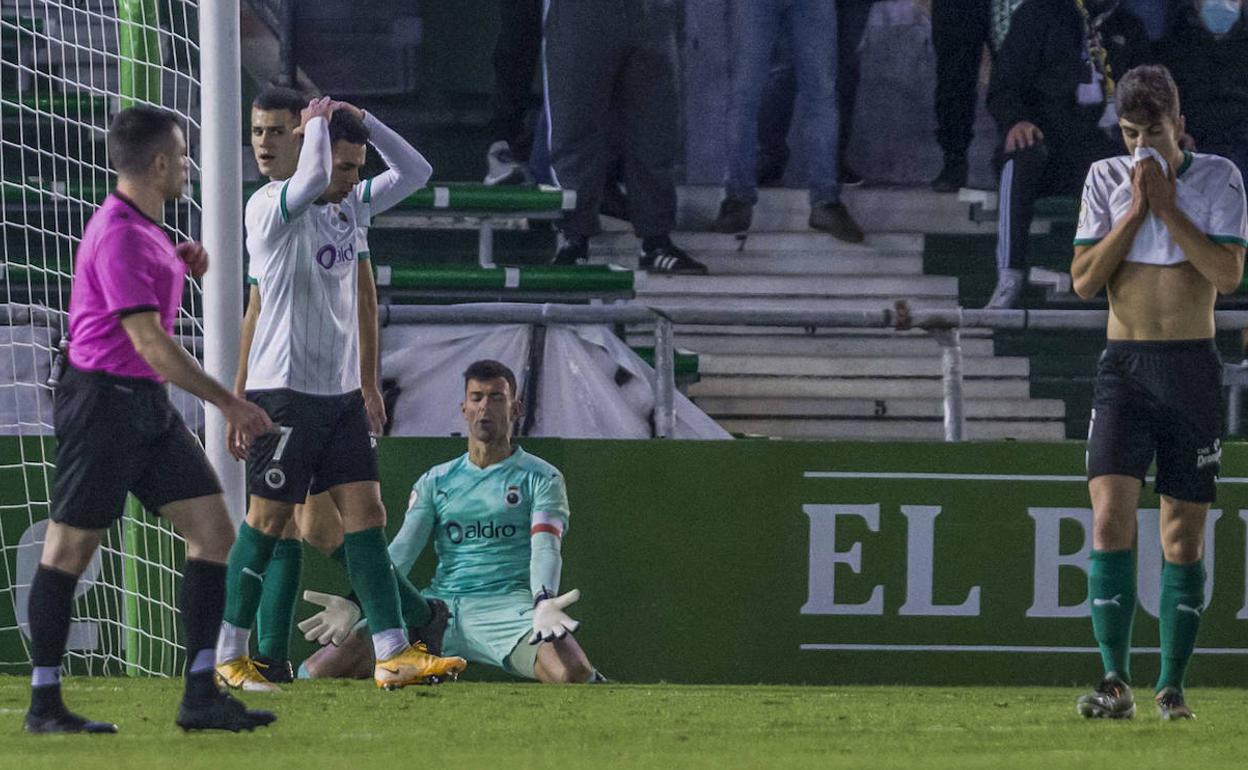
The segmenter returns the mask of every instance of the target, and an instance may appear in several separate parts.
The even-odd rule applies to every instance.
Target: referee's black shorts
[[[248,488],[250,494],[266,499],[299,504],[310,494],[317,494],[346,483],[379,480],[376,441],[370,433],[362,393],[358,390],[339,395],[314,395],[287,389],[247,391],[246,398],[264,409],[274,424],[274,432],[258,438],[252,445],[247,462]]]
[[[1110,341],[1100,359],[1094,393],[1087,449],[1087,471],[1089,479],[1106,474],[1128,475],[1144,480],[1155,455],[1157,464],[1156,492],[1183,501],[1212,503],[1216,498],[1216,482],[1219,471],[1224,420],[1221,359],[1212,340],[1176,341]]]
[[[51,520],[82,529],[101,529],[110,526],[123,512],[127,492],[133,493],[149,512],[157,513],[159,508],[172,502],[220,493],[222,488],[202,449],[172,405],[164,386],[148,379],[124,377],[78,370],[68,365],[54,396],[54,425],[57,441],[56,476],[52,493]]]

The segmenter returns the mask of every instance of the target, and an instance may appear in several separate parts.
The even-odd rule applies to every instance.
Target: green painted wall
[[[1085,578],[1078,553],[1088,547],[1082,443],[990,443],[642,442],[527,440],[525,448],[564,469],[573,513],[565,544],[564,588],[579,587],[585,596],[573,612],[584,624],[578,637],[594,662],[609,676],[623,681],[722,682],[1088,683],[1100,674],[1083,600]],[[1238,444],[1227,445],[1213,540],[1212,599],[1205,614],[1199,646],[1223,651],[1200,655],[1189,672],[1192,683],[1248,684],[1245,578],[1248,452]],[[391,439],[381,443],[383,494],[396,529],[412,483],[424,469],[464,451],[462,439]],[[1141,559],[1141,596],[1155,595],[1156,577],[1155,495],[1143,497],[1143,531],[1151,548]],[[308,555],[305,587],[342,590],[346,582],[337,567],[317,553]],[[1156,620],[1142,608],[1136,625],[1136,645],[1157,646]],[[1136,680],[1147,683],[1156,675],[1157,655],[1144,653],[1135,658]],[[415,568],[418,585],[428,579],[433,564],[427,557]],[[12,646],[11,635],[0,637],[6,655]]]

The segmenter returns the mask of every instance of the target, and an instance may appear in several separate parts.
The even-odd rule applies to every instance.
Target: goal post
[[[176,332],[216,379],[232,383],[242,310],[241,129],[238,0],[0,0],[0,21],[4,50],[0,65],[0,152],[2,253],[0,257],[0,555],[0,673],[28,670],[29,650],[26,603],[45,532],[54,470],[51,374],[66,332],[73,254],[88,218],[116,182],[108,166],[104,138],[111,115],[130,104],[156,104],[177,113],[188,141],[192,192],[166,207],[165,225],[176,240],[200,239],[211,254],[211,268],[203,281],[189,281]],[[123,520],[111,529],[76,590],[67,664],[77,673],[178,675],[182,665],[178,596],[185,545],[164,520],[145,514],[132,499]],[[236,523],[243,514],[243,469],[226,452],[225,425],[217,412],[175,388],[170,393],[192,430],[201,436],[226,491],[227,505]]]

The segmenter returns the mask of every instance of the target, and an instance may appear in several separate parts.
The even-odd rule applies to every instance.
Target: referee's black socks
[[[214,672],[216,638],[221,626],[225,602],[226,565],[197,559],[187,559],[184,566],[181,602],[181,614],[186,633],[187,666],[186,693],[187,698],[202,699],[210,697],[215,693]]]
[[[31,712],[38,715],[50,715],[66,710],[61,697],[60,669],[70,628],[73,598],[78,576],[40,564],[31,585],[28,606],[33,669]]]

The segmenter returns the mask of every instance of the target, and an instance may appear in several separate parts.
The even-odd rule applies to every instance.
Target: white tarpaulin
[[[54,348],[50,329],[26,326],[0,326],[0,435],[29,435],[52,434],[52,391],[47,385]]]
[[[604,326],[547,326],[538,376],[534,422],[527,435],[573,438],[651,438],[654,370]],[[476,359],[495,359],[509,366],[517,375],[519,392],[526,395],[532,328],[525,325],[404,325],[386,327],[382,333],[382,377],[395,380],[400,392],[393,409],[391,435],[440,436],[462,433],[465,424],[458,408],[463,396],[463,371]],[[697,439],[730,438],[729,434],[680,393],[675,394],[676,438]]]

